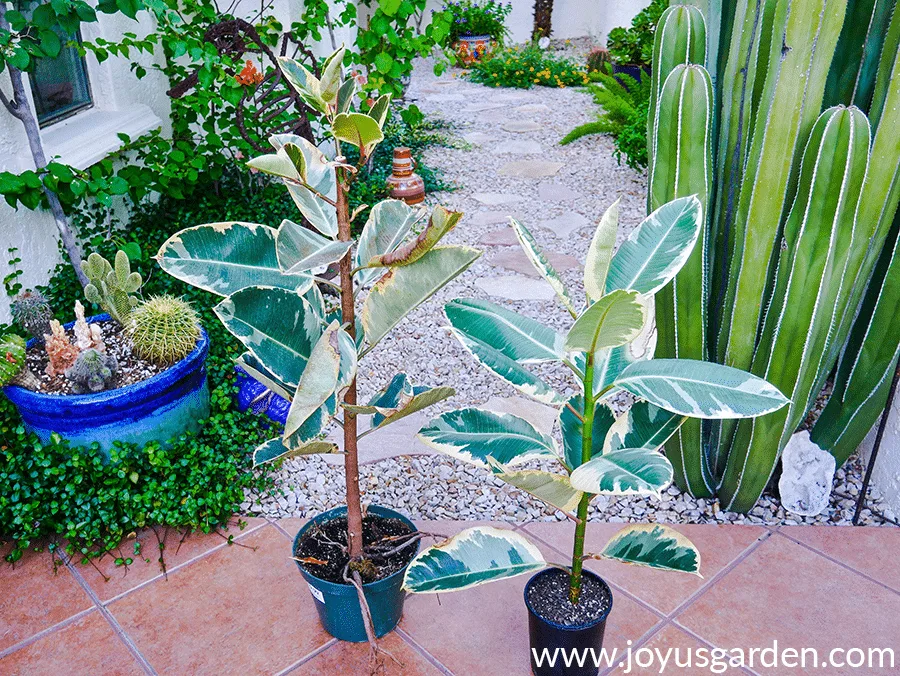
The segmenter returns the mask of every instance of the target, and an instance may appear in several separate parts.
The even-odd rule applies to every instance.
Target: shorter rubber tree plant
[[[318,79],[296,60],[281,58],[279,67],[307,104],[322,114],[335,146],[332,159],[300,135],[282,134],[269,138],[275,152],[251,160],[248,166],[282,180],[308,226],[285,219],[278,228],[260,224],[229,222],[200,225],[180,231],[163,244],[156,258],[165,271],[181,280],[225,298],[214,309],[220,320],[248,349],[237,361],[242,370],[291,403],[283,433],[254,450],[255,464],[292,456],[340,452],[335,444],[324,439],[326,427],[334,420],[343,427],[348,532],[347,547],[351,572],[360,569],[373,555],[364,545],[357,447],[360,438],[454,394],[453,388],[414,386],[405,373],[396,374],[365,406],[357,403],[358,364],[406,315],[464,271],[481,255],[479,250],[462,246],[437,245],[443,236],[455,227],[463,214],[436,207],[430,212],[412,208],[399,200],[386,200],[374,205],[356,243],[351,236],[351,226],[358,213],[349,213],[348,196],[360,171],[383,138],[382,128],[389,112],[390,95],[381,96],[364,112],[355,112],[356,86],[354,78],[343,79],[343,47],[325,60]],[[329,287],[340,297],[339,309],[328,308],[318,285]],[[359,149],[359,163],[349,165],[342,152],[346,144]],[[338,262],[339,281],[323,278],[318,271]],[[370,428],[359,434],[357,420],[359,415],[372,415]],[[354,572],[361,601],[365,605],[358,572]],[[359,318],[355,306],[363,298]]]
[[[589,504],[596,495],[660,495],[673,481],[673,465],[658,450],[687,418],[713,419],[754,417],[776,411],[789,401],[769,382],[737,369],[703,361],[652,358],[650,321],[653,296],[671,282],[697,243],[703,224],[701,203],[693,196],[674,200],[656,210],[615,250],[619,203],[614,204],[601,219],[588,251],[583,275],[587,300],[581,310],[526,228],[513,220],[512,225],[527,257],[551,286],[575,321],[565,336],[542,323],[483,300],[455,299],[444,307],[453,334],[482,366],[539,402],[558,407],[562,446],[521,417],[471,407],[445,412],[420,430],[419,437],[426,444],[454,458],[488,468],[496,478],[521,489],[562,512],[576,523],[569,577],[569,602],[580,602],[583,563],[589,558],[611,559],[654,568],[699,574],[700,554],[691,542],[671,527],[655,524],[629,525],[616,534],[600,553],[584,553]],[[404,587],[414,593],[453,591],[538,570],[548,565],[537,547],[517,532],[476,526],[421,552],[407,568]],[[561,395],[523,365],[541,362],[563,363],[575,374],[580,390],[573,397]],[[561,473],[532,469],[515,469],[516,465],[535,459],[551,459],[560,465]]]

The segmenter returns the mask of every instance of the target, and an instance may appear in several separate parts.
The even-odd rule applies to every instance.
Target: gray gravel
[[[447,242],[475,245],[486,235],[506,228],[498,215],[512,214],[528,227],[546,250],[583,260],[596,222],[612,202],[620,197],[620,240],[644,218],[645,177],[615,161],[610,140],[602,136],[588,136],[564,148],[557,143],[572,127],[594,118],[594,107],[587,95],[574,89],[491,89],[454,77],[459,71],[435,78],[427,62],[419,63],[407,98],[427,113],[441,117],[452,124],[458,141],[453,147],[432,149],[423,161],[442,170],[461,189],[428,198],[467,214]],[[486,251],[470,269],[411,315],[360,364],[360,397],[363,401],[402,369],[420,384],[454,386],[458,395],[429,411],[433,414],[456,407],[482,404],[493,397],[515,397],[518,393],[503,381],[479,367],[447,333],[441,307],[455,297],[490,299],[560,330],[567,329],[572,320],[556,301],[506,301],[486,295],[475,280],[511,274],[490,262],[506,247],[480,246]],[[422,455],[388,459],[360,468],[365,502],[389,506],[417,519],[494,520],[506,521],[559,520],[566,518],[544,504],[490,476],[486,471],[442,456]],[[859,462],[853,461],[837,473],[830,508],[814,519],[787,515],[774,497],[765,496],[748,516],[721,512],[716,501],[696,500],[672,487],[660,498],[597,498],[590,507],[592,520],[618,522],[799,524],[848,524],[861,484]],[[248,495],[241,509],[247,515],[308,517],[344,503],[343,469],[319,457],[289,460],[276,475],[278,490],[265,496]],[[529,179],[498,174],[505,163],[525,159],[560,163],[564,166],[551,178]],[[565,367],[543,366],[537,372],[561,392],[575,393],[575,384]],[[539,225],[545,221],[571,222],[573,213],[582,215],[590,225],[563,235]],[[503,125],[512,121],[534,121],[540,130],[523,133],[504,131]],[[561,273],[575,297],[583,293],[578,269]],[[518,197],[515,201],[491,206],[475,198],[483,193]],[[517,154],[535,142],[541,148],[540,154]],[[573,192],[581,196],[556,203],[540,197],[570,197]],[[530,467],[550,469],[552,464],[534,462]],[[864,522],[872,522],[870,511],[864,511]]]

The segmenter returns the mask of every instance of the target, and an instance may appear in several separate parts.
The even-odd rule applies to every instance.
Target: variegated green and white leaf
[[[313,349],[292,400],[285,426],[284,435],[286,439],[294,434],[337,390],[341,355],[339,343],[340,324],[333,322],[323,333]]]
[[[481,255],[480,251],[469,247],[453,246],[440,246],[433,249],[413,264],[389,269],[372,288],[364,303],[361,316],[367,342],[374,346],[409,313],[464,271]]]
[[[247,161],[247,166],[267,174],[289,179],[298,182],[306,181],[305,162],[302,154],[297,147],[292,144],[287,144],[272,154],[265,154]]]
[[[635,339],[641,332],[646,321],[646,306],[636,291],[616,290],[597,300],[580,315],[566,336],[565,347],[566,351],[575,351],[594,353],[602,349],[618,347]]]
[[[687,260],[696,243],[703,223],[702,205],[695,196],[676,199],[662,206],[651,214],[634,230],[618,249],[611,262],[605,288],[607,293],[619,289],[634,290],[646,295],[654,294],[670,282]]]
[[[582,465],[582,445],[584,400],[582,395],[575,395],[561,408],[558,417],[563,444],[565,464],[571,471]],[[615,420],[612,409],[606,404],[602,402],[596,402],[592,430],[592,456],[603,453],[603,442]]]
[[[619,216],[619,198],[606,211],[599,222],[587,254],[584,272],[584,284],[586,293],[590,302],[594,302],[600,299],[606,292],[606,280],[615,248]]]
[[[364,156],[369,156],[376,145],[384,139],[383,133],[377,121],[371,117],[362,113],[349,112],[336,115],[332,124],[332,130],[335,138],[357,147]]]
[[[522,393],[536,400],[549,405],[558,405],[565,402],[565,397],[559,394],[545,382],[515,361],[483,342],[472,338],[452,328],[453,334],[483,367],[505,380]]]
[[[366,114],[374,119],[380,127],[383,127],[390,109],[391,95],[389,94],[384,94],[378,98]]]
[[[351,77],[344,81],[338,91],[337,104],[337,112],[345,113],[349,112],[356,92],[357,91],[355,79]]]
[[[418,437],[423,443],[452,457],[481,466],[487,466],[489,456],[506,465],[517,464],[536,457],[556,456],[553,439],[540,432],[525,419],[509,414],[502,414],[476,408],[465,408],[443,413],[419,430]]]
[[[575,304],[558,273],[543,253],[529,230],[515,219],[510,219],[513,228],[526,256],[536,270],[551,286],[563,305],[574,318],[578,312]]]
[[[573,487],[586,493],[612,495],[658,495],[672,483],[674,471],[671,464],[662,454],[638,447],[638,449],[623,449],[595,456],[588,462],[575,469],[570,476],[570,482]]]
[[[314,441],[306,442],[294,448],[286,447],[282,438],[274,438],[260,445],[253,451],[253,463],[255,467],[277,459],[308,455],[338,453],[338,448],[334,443],[326,441]]]
[[[701,555],[697,548],[683,535],[671,527],[654,524],[641,524],[626,527],[617,533],[607,544],[600,555],[590,555],[594,558],[608,559],[662,570],[690,573],[701,577],[700,572]]]
[[[576,510],[583,494],[572,487],[567,476],[536,470],[511,470],[489,456],[488,461],[494,472],[493,476],[530,494],[553,507],[567,513],[571,513]]]
[[[352,246],[352,242],[333,241],[307,228],[285,219],[277,231],[276,240],[276,248],[279,265],[287,274],[293,274],[309,271],[319,267],[328,265],[341,259]]]
[[[303,154],[306,165],[307,180],[306,184],[333,202],[336,201],[337,187],[334,167],[317,147],[301,136],[293,134],[280,134],[270,137],[270,143],[277,149],[288,143],[296,145]],[[338,234],[336,208],[296,181],[283,180],[297,207],[310,224],[325,236],[333,238]]]
[[[306,299],[294,293],[282,289],[267,287],[250,287],[234,293],[214,308],[216,314],[228,330],[239,339],[270,372],[288,386],[295,388],[299,382],[313,348],[322,333],[322,327],[319,316]]]
[[[415,386],[405,373],[399,373],[391,380],[388,385],[373,396],[367,405],[343,405],[344,409],[358,415],[363,414],[373,415],[372,428],[380,428],[405,417],[429,407],[454,395],[455,389],[448,387],[442,387],[430,388],[422,386]]]
[[[284,76],[297,92],[304,103],[320,113],[326,113],[327,108],[321,94],[321,85],[318,79],[301,63],[293,59],[282,56],[278,58],[279,66]]]
[[[327,58],[322,67],[319,88],[320,96],[325,103],[331,103],[337,101],[343,69],[343,62],[346,51],[346,48],[342,46]]]
[[[651,450],[658,450],[678,429],[687,418],[660,408],[646,401],[637,401],[625,412],[618,417],[609,429],[603,445],[604,453],[626,448],[645,448]]]
[[[436,246],[439,241],[456,226],[462,216],[462,212],[452,212],[441,206],[436,206],[430,216],[428,224],[419,235],[397,248],[393,251],[377,255],[370,259],[365,265],[379,267],[395,267],[409,265],[417,261]]]
[[[256,286],[278,287],[303,295],[312,285],[312,278],[307,275],[286,275],[279,267],[276,251],[276,229],[264,225],[236,222],[223,222],[196,226],[183,230],[169,238],[161,247],[156,256],[159,266],[169,274],[186,283],[221,296],[228,296],[244,288]]]
[[[318,284],[314,283],[309,290],[303,296],[309,303],[311,307],[315,312],[321,321],[326,324],[331,322],[325,322],[326,310],[324,298],[319,288]]]
[[[523,536],[513,531],[482,526],[464,530],[443,543],[430,547],[419,553],[409,565],[405,574],[403,588],[410,593],[446,592],[463,590],[484,583],[513,577],[542,569],[547,565],[539,549]]]
[[[239,367],[243,370],[251,377],[263,385],[270,391],[286,400],[290,401],[292,395],[288,387],[263,364],[253,353],[248,351],[244,353],[235,359],[235,365]]]
[[[390,199],[380,202],[373,207],[361,234],[356,253],[355,264],[356,268],[365,268],[373,258],[394,251],[405,239],[415,224],[424,218],[427,213],[424,209],[414,209],[401,200]],[[371,268],[358,270],[355,277],[358,283],[365,287],[383,274],[382,270]]]
[[[635,363],[626,368],[615,382],[617,386],[666,410],[689,417],[715,419],[756,417],[779,409],[789,403],[788,399],[775,387],[766,381],[749,373],[731,367],[703,361],[680,359],[655,359]]]
[[[462,334],[486,344],[519,363],[534,363],[560,360],[564,351],[564,338],[551,328],[533,319],[525,317],[491,302],[472,299],[456,299],[444,305],[444,311],[452,327]]]

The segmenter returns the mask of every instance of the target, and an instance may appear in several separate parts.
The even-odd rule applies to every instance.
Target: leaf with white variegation
[[[390,199],[378,203],[372,209],[360,237],[355,259],[355,267],[364,268],[375,257],[392,252],[401,244],[416,223],[423,219],[427,213],[424,209],[414,209],[401,200]],[[360,269],[354,277],[360,285],[367,285],[383,274],[383,270],[375,268]]]
[[[479,408],[465,408],[443,413],[418,431],[418,438],[427,445],[452,457],[481,466],[488,466],[488,456],[505,465],[517,464],[537,457],[556,457],[553,439],[540,432],[525,419],[509,414],[496,413]]]
[[[462,213],[450,211],[441,206],[435,206],[426,228],[416,237],[392,251],[372,257],[366,264],[367,266],[382,267],[395,267],[409,265],[419,260],[429,251],[449,232],[453,229],[462,217]]]
[[[311,270],[319,267],[328,265],[341,259],[352,246],[352,242],[333,241],[307,228],[285,219],[279,228],[276,237],[276,249],[280,267],[288,274],[294,274]]]
[[[320,113],[326,113],[327,108],[321,94],[321,85],[318,79],[304,66],[296,60],[283,56],[278,58],[279,66],[284,76],[297,92],[304,103]]]
[[[522,535],[510,530],[482,526],[465,530],[444,542],[426,549],[418,554],[409,565],[404,576],[403,588],[409,593],[447,592],[463,590],[484,583],[513,577],[543,569],[547,564],[539,549]]]
[[[462,334],[486,344],[519,363],[534,363],[560,360],[564,351],[564,338],[550,327],[535,320],[521,315],[489,301],[470,299],[455,299],[444,306],[445,314],[452,327]]]
[[[344,409],[358,415],[363,414],[373,415],[372,428],[380,428],[405,417],[429,407],[454,395],[455,389],[448,387],[442,387],[430,388],[422,386],[415,386],[405,373],[399,373],[381,390],[374,395],[366,405],[343,405]]]
[[[657,450],[676,432],[687,418],[660,408],[645,401],[637,401],[625,412],[619,416],[609,428],[603,444],[604,453],[626,448],[642,448]]]
[[[680,359],[655,359],[635,363],[626,368],[614,382],[617,386],[666,410],[688,417],[712,419],[743,418],[755,417],[778,410],[790,402],[775,386],[762,379],[744,371],[723,365],[703,361]]]
[[[240,340],[261,362],[269,371],[290,387],[296,387],[299,382],[313,348],[322,333],[322,326],[318,314],[304,297],[284,290],[268,287],[249,287],[233,294],[213,308],[216,314],[228,330]]]
[[[536,400],[549,405],[558,405],[565,402],[565,397],[559,394],[545,382],[515,361],[483,342],[472,338],[459,331],[452,329],[454,335],[474,358],[485,368],[508,382],[520,392]]]
[[[387,115],[390,110],[391,94],[384,94],[378,98],[366,114],[374,119],[381,128],[383,126],[386,120]]]
[[[582,465],[582,445],[584,402],[583,396],[579,394],[570,398],[560,410],[558,417],[563,444],[565,464],[571,471]],[[614,413],[608,405],[602,402],[596,402],[592,430],[592,456],[603,453],[603,442],[615,420]]]
[[[309,418],[317,410],[334,394],[337,388],[341,354],[339,347],[339,337],[340,325],[335,321],[325,330],[313,349],[292,400],[283,435],[287,438],[294,434]]]
[[[389,269],[372,288],[365,300],[361,316],[367,342],[371,346],[376,344],[409,313],[464,271],[480,256],[481,252],[473,248],[457,246],[440,246],[433,249],[413,264]]]
[[[304,157],[297,147],[292,144],[286,144],[273,154],[265,154],[247,161],[247,166],[267,174],[303,183],[306,179],[305,162]]]
[[[615,248],[619,216],[619,198],[606,211],[599,222],[587,254],[584,272],[584,285],[587,296],[590,302],[598,301],[606,292],[606,280]]]
[[[530,494],[553,507],[567,513],[571,513],[576,510],[583,494],[572,487],[567,476],[539,470],[511,470],[489,456],[488,461],[494,472],[493,476]]]
[[[235,359],[235,365],[243,370],[252,378],[261,384],[273,393],[290,402],[292,395],[287,386],[260,361],[253,353],[248,351],[242,354]]]
[[[244,288],[258,286],[280,287],[302,295],[312,286],[312,277],[301,274],[293,275],[285,274],[279,267],[276,249],[276,230],[266,225],[236,222],[224,222],[196,226],[180,231],[168,239],[160,248],[156,258],[161,268],[174,277],[191,285],[221,296],[228,296]]]
[[[341,80],[344,56],[346,52],[346,48],[342,46],[327,58],[322,67],[321,72],[321,80],[319,86],[319,92],[322,100],[326,103],[331,103],[337,101]]]
[[[614,560],[630,564],[664,570],[689,573],[702,577],[700,573],[701,554],[691,541],[673,528],[656,524],[641,524],[626,527],[617,533],[607,544],[600,554],[587,556],[593,558]]]
[[[564,306],[573,317],[577,316],[577,310],[575,304],[558,273],[540,249],[532,234],[520,223],[514,219],[510,219],[512,226],[526,256],[536,270],[550,285]]]
[[[269,142],[277,149],[289,143],[298,147],[303,155],[306,166],[306,184],[332,202],[336,202],[337,186],[334,166],[330,164],[324,154],[314,145],[306,139],[296,134],[278,134],[270,137]],[[323,200],[310,190],[297,182],[285,179],[284,183],[296,205],[305,218],[322,234],[333,238],[337,236],[338,231],[336,210],[334,206]]]
[[[253,451],[253,463],[254,467],[277,459],[318,454],[329,454],[338,452],[338,448],[334,443],[326,441],[314,441],[306,442],[294,448],[286,447],[282,438],[274,438],[260,445]]]
[[[602,349],[616,347],[634,340],[640,333],[646,320],[646,308],[637,292],[617,290],[600,298],[584,311],[578,318],[566,336],[565,347],[566,351],[579,351],[589,353],[594,353]]]
[[[617,495],[650,495],[657,496],[672,483],[674,473],[671,463],[662,455],[649,449],[639,448],[637,449],[623,449],[595,456],[588,462],[575,469],[570,476],[570,483],[575,489],[592,494]]]
[[[696,197],[690,196],[668,202],[652,213],[634,230],[618,249],[612,259],[606,279],[605,287],[607,294],[618,289],[634,290],[646,295],[654,294],[671,281],[687,260],[698,238],[703,224],[702,205]]]
[[[384,137],[381,129],[377,121],[368,115],[350,112],[336,115],[332,124],[332,130],[335,138],[357,147],[364,156],[368,157],[376,145],[382,141]]]

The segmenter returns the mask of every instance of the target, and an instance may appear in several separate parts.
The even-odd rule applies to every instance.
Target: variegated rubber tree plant
[[[777,410],[789,403],[779,390],[764,380],[734,368],[696,360],[653,359],[648,340],[654,295],[667,286],[689,259],[701,233],[702,207],[695,195],[670,201],[653,212],[614,253],[618,223],[618,204],[614,204],[601,219],[587,254],[584,274],[585,302],[578,301],[563,283],[526,228],[516,221],[511,222],[527,257],[554,289],[575,322],[564,336],[544,324],[486,301],[456,299],[444,307],[452,332],[481,365],[536,401],[558,407],[562,446],[521,417],[471,407],[444,413],[419,430],[421,441],[454,458],[489,468],[497,478],[530,493],[576,522],[568,592],[574,604],[580,599],[583,562],[588,558],[607,558],[660,569],[699,573],[700,556],[695,547],[677,531],[662,525],[632,525],[619,532],[600,553],[584,553],[584,541],[590,501],[597,495],[659,495],[673,480],[673,463],[658,450],[688,419],[750,418]],[[547,565],[537,548],[519,533],[477,526],[420,553],[407,570],[404,587],[411,592],[451,591],[536,570]],[[527,363],[560,362],[574,373],[578,386],[575,396],[563,396],[526,368]],[[533,458],[556,461],[560,472],[515,468]],[[614,406],[621,409],[630,400],[633,404],[617,416]]]
[[[415,387],[404,373],[398,374],[364,406],[357,403],[357,365],[407,314],[468,268],[481,253],[469,247],[438,245],[441,238],[457,224],[462,214],[437,207],[429,213],[389,199],[373,206],[357,243],[350,234],[356,214],[349,213],[347,197],[359,172],[383,138],[382,127],[389,112],[390,98],[383,95],[365,112],[355,111],[356,91],[354,78],[342,79],[343,48],[326,60],[319,80],[293,59],[280,58],[281,70],[305,101],[326,119],[335,152],[331,159],[303,137],[283,133],[270,138],[275,152],[249,161],[251,167],[282,180],[308,227],[285,219],[278,228],[260,224],[229,222],[200,225],[178,232],[162,246],[156,258],[164,270],[181,280],[223,297],[214,312],[247,349],[237,364],[273,392],[291,402],[283,434],[254,450],[256,465],[283,457],[339,452],[335,444],[325,439],[325,429],[332,420],[343,426],[349,557],[352,562],[364,559],[357,442],[364,435],[453,395],[451,387]],[[318,285],[330,286],[340,299],[340,307],[329,311]],[[319,276],[322,269],[339,262],[338,281]],[[342,150],[347,146],[358,148],[359,162],[349,165]],[[372,414],[371,428],[359,433],[357,417]],[[361,314],[357,317],[356,306],[361,297]]]

